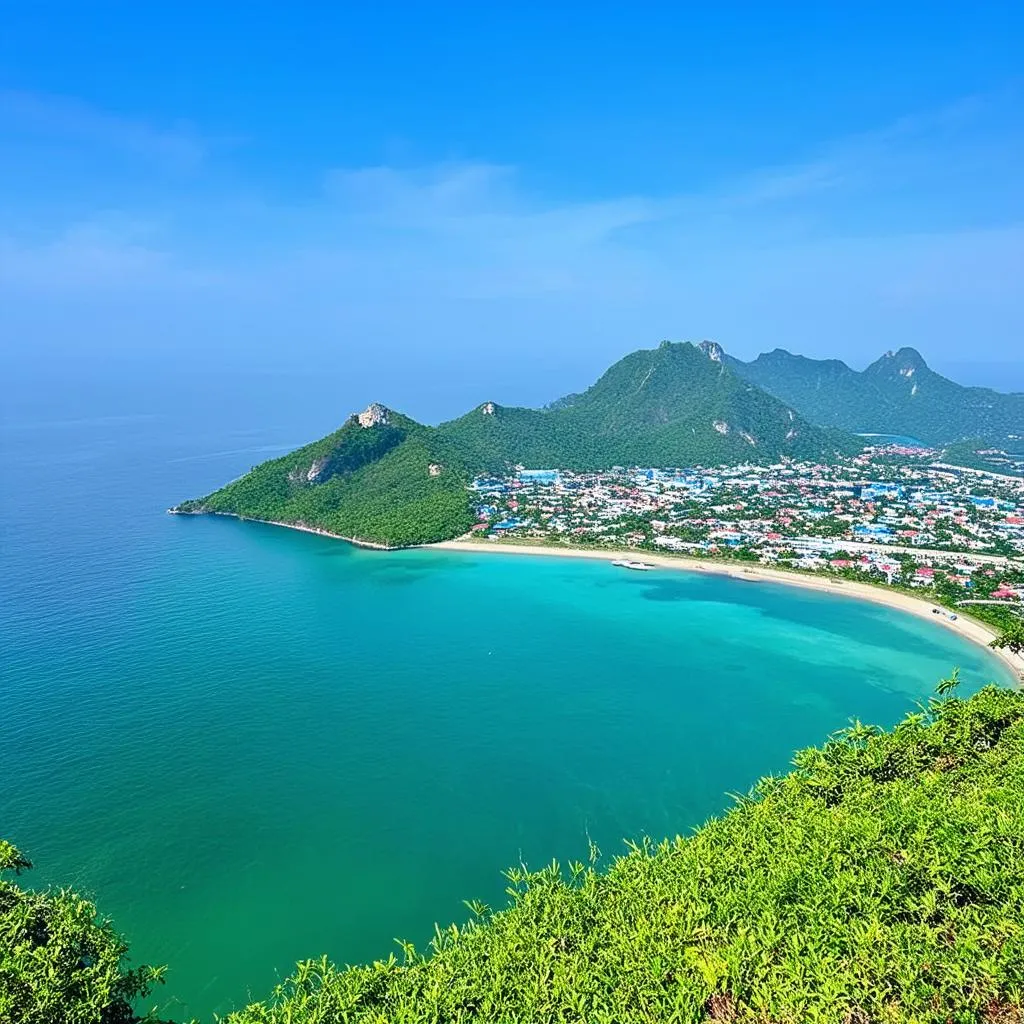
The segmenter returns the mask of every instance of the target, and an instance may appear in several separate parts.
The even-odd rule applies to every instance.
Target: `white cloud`
[[[207,286],[217,278],[209,272],[183,266],[174,252],[159,243],[160,227],[154,222],[130,219],[116,214],[109,214],[86,221],[77,222],[47,238],[31,241],[0,235],[0,295],[6,288],[14,295],[21,293],[30,302],[39,302],[42,295],[57,299],[87,292],[98,298],[111,297],[144,289],[162,292]]]
[[[180,296],[189,291],[197,344],[220,345],[286,323],[289,345],[316,347],[324,336],[413,338],[461,353],[476,349],[485,330],[534,359],[550,358],[553,343],[597,346],[601,358],[666,337],[715,336],[743,355],[780,344],[817,355],[871,353],[911,340],[926,351],[952,349],[979,324],[994,352],[1024,327],[1024,303],[1014,272],[1024,261],[1024,201],[1017,202],[1011,164],[996,158],[1021,148],[1019,134],[977,101],[827,145],[792,165],[764,168],[699,191],[684,188],[659,196],[625,195],[565,200],[530,193],[513,167],[482,162],[442,163],[408,170],[385,166],[335,169],[324,174],[322,191],[303,202],[225,198],[170,201],[158,216],[98,215],[30,240],[10,229],[0,245],[0,293],[7,304],[62,300],[84,293],[151,295],[147,309],[165,322],[181,314]],[[32,116],[65,134],[77,132],[96,144],[188,162],[189,139],[93,112],[46,104]],[[228,315],[233,330],[204,336],[205,322]],[[990,176],[984,189],[970,190],[979,168]]]
[[[78,99],[16,90],[0,90],[0,131],[56,138],[83,145],[99,147],[138,157],[175,171],[194,171],[201,165],[206,155],[206,147],[195,131],[186,125],[166,127],[155,126],[144,121],[122,116],[97,108]]]
[[[350,215],[383,222],[399,223],[405,226],[439,226],[450,220],[490,212],[497,208],[513,208],[519,203],[514,186],[515,168],[479,162],[465,163],[442,164],[403,171],[386,166],[330,170],[325,177],[325,190],[329,200]]]

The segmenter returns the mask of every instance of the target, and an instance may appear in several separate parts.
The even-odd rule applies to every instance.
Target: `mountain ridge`
[[[349,417],[334,433],[265,463],[206,497],[185,502],[173,512],[217,512],[314,528],[372,544],[403,546],[437,541],[464,534],[475,522],[469,485],[475,475],[507,473],[520,465],[592,472],[617,465],[670,466],[769,463],[786,459],[823,461],[864,447],[853,433],[906,434],[939,447],[974,439],[994,445],[1024,433],[1024,396],[962,386],[932,371],[916,349],[905,347],[885,353],[861,372],[836,359],[816,360],[776,348],[747,363],[730,355],[714,340],[696,343],[663,341],[655,348],[635,350],[615,362],[589,387],[536,409],[483,402],[462,416],[429,427],[376,402]]]
[[[474,522],[467,484],[480,472],[504,472],[518,465],[549,465],[583,471],[626,465],[738,464],[751,459],[824,458],[856,448],[857,442],[844,434],[813,426],[784,402],[738,376],[726,362],[709,358],[704,350],[688,342],[664,342],[656,348],[635,350],[612,365],[591,387],[537,410],[485,402],[462,416],[432,428],[376,403],[351,416],[334,433],[265,463],[206,497],[181,503],[174,511],[195,513],[212,512],[313,527],[368,542],[397,546],[441,540],[466,532]]]
[[[791,405],[813,423],[857,433],[904,434],[938,447],[973,438],[1002,447],[1024,435],[1024,393],[1002,393],[989,388],[962,386],[931,369],[917,349],[908,346],[886,352],[860,372],[838,359],[817,360],[777,348],[748,362],[723,353],[724,360],[741,376]]]

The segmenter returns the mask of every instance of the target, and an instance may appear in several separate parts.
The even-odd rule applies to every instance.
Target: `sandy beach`
[[[638,559],[661,568],[730,576],[737,579],[769,581],[871,601],[915,615],[954,631],[969,640],[989,649],[1015,672],[1019,680],[1024,680],[1024,656],[1007,651],[988,648],[996,634],[992,628],[974,619],[958,614],[957,620],[950,620],[946,609],[940,608],[940,614],[933,614],[934,604],[924,599],[913,597],[885,587],[851,581],[830,579],[800,574],[754,564],[750,566],[664,554],[654,554],[632,550],[600,550],[468,540],[452,540],[426,546],[432,549],[486,554],[493,553],[517,555],[579,558],[610,561],[622,558]]]
[[[660,568],[729,576],[746,581],[769,581],[871,601],[907,612],[954,631],[967,639],[984,647],[1010,667],[1020,681],[1024,681],[1024,655],[988,647],[996,632],[986,624],[958,613],[957,620],[949,620],[947,609],[940,608],[940,614],[934,614],[934,603],[878,585],[813,576],[761,566],[691,558],[678,555],[656,554],[627,549],[591,549],[521,544],[484,540],[457,539],[420,546],[424,549],[486,554],[490,553],[613,561],[622,558],[637,559]],[[377,543],[343,536],[318,527],[301,524],[239,517],[231,513],[183,512],[169,508],[168,513],[180,515],[218,515],[271,525],[343,541],[360,547],[386,551],[401,550]]]

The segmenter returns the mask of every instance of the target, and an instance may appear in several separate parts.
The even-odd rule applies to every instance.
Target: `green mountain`
[[[860,373],[838,360],[812,360],[778,348],[747,363],[721,353],[721,358],[741,377],[788,403],[814,424],[856,432],[910,435],[937,447],[976,437],[988,444],[1001,447],[1020,447],[1024,432],[1024,394],[1005,394],[986,388],[962,386],[931,370],[918,352],[910,347],[887,353]]]
[[[596,469],[617,465],[735,464],[750,460],[776,460],[781,457],[816,458],[850,446],[848,439],[811,426],[782,402],[741,378],[711,350],[689,344],[663,342],[657,349],[636,351],[614,364],[594,385],[581,394],[566,396],[541,411],[495,407],[492,416],[469,415],[440,427],[465,450],[469,463],[496,468],[501,464],[555,465],[563,468]]]
[[[592,471],[617,465],[681,466],[694,463],[712,465],[796,458],[825,458],[838,452],[855,450],[856,442],[846,435],[812,426],[783,402],[740,377],[713,346],[663,342],[657,349],[636,351],[615,364],[583,394],[567,396],[543,410],[504,407],[488,401],[461,418],[430,428],[376,404],[350,419],[336,432],[279,459],[271,460],[209,496],[182,504],[175,511],[186,513],[219,513],[320,528],[354,539],[394,546],[428,542],[465,533],[473,522],[468,483],[479,472],[500,472],[520,464]]]
[[[339,430],[285,456],[264,463],[205,498],[185,502],[174,511],[182,513],[218,513],[322,529],[361,542],[397,546],[440,540],[464,533],[473,522],[466,487],[468,481],[463,467],[445,439],[435,430],[375,404],[360,414],[351,416]]]

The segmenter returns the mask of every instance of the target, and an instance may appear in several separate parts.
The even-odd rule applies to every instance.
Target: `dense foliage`
[[[1017,655],[1024,650],[1024,621],[1015,617],[1004,626],[998,636],[991,642],[990,646],[996,649],[1006,649]]]
[[[916,350],[907,347],[883,356],[860,373],[837,360],[813,360],[777,349],[748,363],[725,357],[736,373],[786,402],[813,423],[852,431],[909,435],[931,445],[942,446],[968,438],[980,438],[989,444],[1004,446],[1024,433],[1024,394],[1004,394],[985,388],[961,386],[931,370]]]
[[[245,517],[315,526],[347,537],[391,545],[423,543],[456,536],[468,530],[473,520],[466,482],[477,473],[504,471],[517,464],[585,470],[640,464],[664,466],[735,464],[755,457],[763,459],[823,457],[858,447],[851,438],[810,426],[780,401],[742,380],[726,364],[712,359],[694,345],[663,343],[658,349],[638,351],[615,364],[585,394],[570,396],[544,411],[485,405],[461,418],[431,429],[390,411],[387,421],[363,428],[354,416],[336,433],[263,465],[206,498],[183,503],[180,511],[229,513]]]
[[[396,546],[436,541],[464,533],[473,522],[464,471],[455,451],[435,431],[391,412],[388,423],[363,429],[353,418],[333,434],[284,456],[267,462],[206,498],[184,503],[179,509],[184,512],[212,512],[311,526],[357,540]]]
[[[34,892],[0,877],[0,1021],[6,1024],[129,1024],[140,1019],[132,1011],[132,1002],[146,994],[162,974],[162,970],[144,966],[132,969],[125,967],[127,947],[108,922],[98,918],[94,905],[72,891]],[[19,872],[32,866],[11,843],[0,840],[0,872]]]
[[[511,907],[496,914],[472,903],[475,921],[439,931],[428,956],[406,947],[404,958],[341,971],[325,959],[308,962],[266,1002],[232,1015],[231,1024],[470,1021],[562,1022],[683,1021],[975,1022],[1020,1021],[1024,1012],[1024,694],[989,687],[967,701],[942,698],[886,734],[858,724],[819,748],[798,753],[791,775],[763,780],[722,819],[712,820],[691,837],[638,846],[603,873],[588,865],[509,871]]]
[[[438,428],[462,447],[469,464],[496,471],[508,463],[582,470],[606,469],[614,465],[669,466],[735,464],[756,458],[773,461],[785,455],[795,458],[823,457],[857,447],[850,439],[812,427],[776,398],[745,382],[724,363],[711,359],[695,345],[664,343],[656,349],[636,351],[616,363],[586,392],[561,399],[542,411],[496,407],[493,416],[478,410]]]

